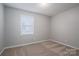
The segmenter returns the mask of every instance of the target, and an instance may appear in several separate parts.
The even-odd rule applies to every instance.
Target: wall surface
[[[69,10],[63,12],[51,18],[51,39],[54,40],[61,42],[65,44],[70,45],[74,47],[79,48],[79,7],[75,7],[77,8],[73,8]]]
[[[78,27],[79,23],[79,7],[73,8],[69,10],[63,12],[55,16],[53,16],[50,20],[50,17],[38,14],[32,13],[25,11],[13,8],[5,7],[5,16],[4,14],[5,18],[5,33],[4,37],[5,39],[4,44],[5,42],[5,47],[17,45],[21,44],[25,44],[29,43],[34,42],[45,40],[51,39],[54,40],[61,42],[65,44],[70,45],[74,47],[79,48],[79,25]],[[21,35],[20,26],[21,28],[20,23],[21,18],[20,16],[23,15],[30,15],[34,17],[34,34],[32,35]],[[51,30],[50,28],[51,26]],[[49,37],[50,35],[50,39]]]
[[[0,4],[0,53],[3,48],[3,27],[4,29],[3,21],[4,23],[3,18],[3,6],[4,5]]]
[[[10,46],[18,45],[21,44],[25,44],[33,42],[35,42],[43,40],[47,40],[49,38],[49,34],[50,28],[49,29],[50,24],[49,26],[50,22],[49,17],[47,16],[36,14],[21,10],[7,7],[5,7],[5,47]],[[21,31],[19,30],[21,30],[20,26],[21,27],[20,23],[21,17],[20,16],[22,15],[30,15],[34,17],[34,34],[32,35],[21,35]]]

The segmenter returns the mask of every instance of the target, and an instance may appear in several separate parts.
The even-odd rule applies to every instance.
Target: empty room
[[[0,3],[0,56],[79,56],[79,3]]]

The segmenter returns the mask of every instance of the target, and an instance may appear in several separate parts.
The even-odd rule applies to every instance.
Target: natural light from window
[[[33,34],[34,32],[34,20],[33,16],[21,15],[21,33],[22,35],[27,34]]]

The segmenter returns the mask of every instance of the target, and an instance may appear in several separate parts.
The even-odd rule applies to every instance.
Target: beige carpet
[[[27,45],[20,47],[13,48],[5,49],[1,55],[2,56],[74,56],[78,55],[77,51],[75,49],[62,45],[55,42],[47,41],[43,42],[40,43]]]

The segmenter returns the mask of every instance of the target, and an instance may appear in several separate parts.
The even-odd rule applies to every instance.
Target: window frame
[[[20,17],[21,23],[20,22],[21,25],[21,35],[27,35],[34,34],[34,17],[30,15],[21,15],[21,19]],[[28,31],[24,32],[23,26],[23,22],[22,24],[23,20],[23,17],[27,18],[25,17],[31,17],[32,21],[32,26],[31,24],[29,25],[25,25],[29,27],[30,25],[32,28],[31,32],[26,32]]]

